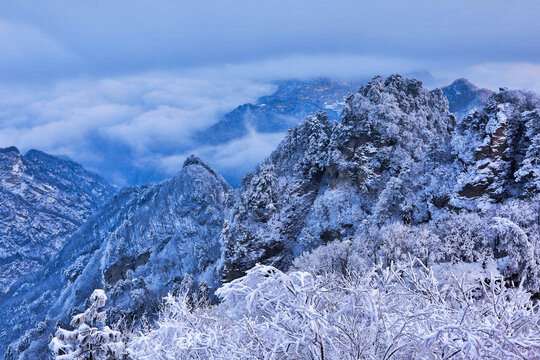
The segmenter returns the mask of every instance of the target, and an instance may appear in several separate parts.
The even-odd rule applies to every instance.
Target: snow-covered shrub
[[[282,272],[272,267],[259,265],[248,271],[245,276],[225,285],[217,291],[223,302],[213,306],[193,307],[185,296],[167,297],[165,307],[155,329],[146,331],[134,337],[129,346],[130,355],[136,359],[397,359],[534,359],[540,357],[540,315],[528,292],[521,288],[507,288],[502,278],[491,274],[479,264],[427,267],[417,260],[388,267],[374,267],[362,274],[353,272],[345,276],[339,273],[329,273],[319,276],[303,271]]]
[[[470,262],[482,262],[491,258],[492,250],[488,233],[488,223],[477,213],[462,212],[462,213],[452,215],[445,220],[435,224],[437,231],[441,234],[442,244],[440,245],[446,261],[450,261],[455,263],[463,261]]]
[[[455,262],[479,262],[484,263],[489,260],[498,260],[502,272],[508,280],[520,281],[525,278],[527,287],[531,290],[538,291],[540,282],[539,278],[540,274],[537,260],[540,250],[538,238],[539,230],[537,222],[538,215],[531,202],[515,201],[515,204],[509,203],[496,210],[490,211],[484,214],[464,212],[449,216],[444,220],[429,225],[441,240],[426,245],[428,249],[435,249],[440,248],[440,260]],[[409,253],[419,256],[410,248]],[[405,237],[403,231],[397,233]]]
[[[489,222],[488,236],[492,239],[494,251],[494,258],[505,259],[505,274],[509,277],[517,277],[518,280],[525,279],[532,285],[535,285],[538,281],[539,272],[537,258],[535,252],[535,247],[523,229],[509,219],[503,218],[495,217]]]
[[[371,267],[372,261],[363,253],[365,249],[357,242],[348,240],[344,241],[334,241],[322,246],[320,246],[310,252],[306,252],[294,260],[293,267],[295,270],[306,271],[316,275],[323,275],[331,273],[340,274],[344,276],[352,272],[362,273]]]
[[[419,259],[424,263],[429,264],[433,264],[442,260],[444,255],[439,247],[441,239],[426,226],[411,226],[399,222],[395,222],[382,227],[377,233],[377,240],[379,251],[376,258],[386,264],[394,262],[402,262],[407,260],[412,256]]]
[[[122,340],[122,336],[120,332],[112,330],[104,324],[106,319],[106,313],[98,310],[106,305],[107,296],[104,291],[100,289],[95,289],[90,298],[91,305],[86,311],[73,317],[71,323],[75,330],[71,331],[60,328],[57,329],[55,336],[50,342],[49,347],[57,360],[71,360],[118,359],[122,359],[125,353],[125,346]]]

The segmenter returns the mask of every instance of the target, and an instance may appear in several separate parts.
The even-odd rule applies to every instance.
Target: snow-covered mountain
[[[369,80],[341,81],[326,78],[321,78],[313,80],[285,80],[277,82],[277,90],[272,94],[259,98],[256,102],[243,104],[232,111],[224,115],[220,121],[198,134],[197,139],[204,144],[220,144],[247,135],[250,130],[265,133],[285,132],[291,127],[295,126],[308,115],[312,115],[319,111],[325,111],[329,120],[334,121],[341,121],[341,112],[345,104],[344,98],[351,93],[356,93],[359,87],[366,84]],[[487,89],[480,89],[466,79],[458,79],[451,84],[442,88],[444,95],[448,98],[450,106],[450,112],[454,113],[460,118],[466,114],[475,107],[480,107],[493,92]],[[433,77],[428,73],[420,73],[421,78],[431,79]]]
[[[69,238],[89,217],[97,209],[114,193],[115,189],[98,176],[85,170],[78,164],[69,160],[52,156],[36,150],[31,150],[22,156],[16,147],[0,149],[0,293],[7,292],[18,278],[44,265],[50,258],[56,254]]]
[[[228,209],[223,236],[226,252],[225,278],[229,280],[236,278],[259,262],[287,269],[293,259],[305,251],[334,240],[353,240],[361,237],[372,228],[398,221],[405,224],[421,224],[442,218],[461,209],[476,211],[484,210],[510,199],[529,198],[540,191],[540,165],[538,161],[540,137],[540,98],[532,92],[503,90],[491,96],[485,105],[459,121],[450,113],[448,101],[441,90],[426,90],[421,82],[396,75],[385,79],[377,77],[346,99],[342,121],[338,123],[331,122],[323,112],[308,117],[292,130],[274,153],[254,172],[245,177],[241,188],[234,193],[233,205]]]
[[[198,135],[199,142],[206,144],[221,144],[247,135],[250,130],[265,133],[286,132],[289,128],[298,124],[303,118],[320,110],[325,110],[330,120],[339,120],[345,97],[348,93],[353,93],[366,81],[338,81],[325,78],[313,80],[286,80],[277,82],[277,90],[270,95],[261,97],[254,103],[243,104],[223,116],[221,120]]]
[[[274,93],[262,97],[251,103],[242,104],[232,111],[222,116],[221,120],[196,135],[196,143],[201,147],[224,145],[229,142],[238,141],[245,137],[253,136],[255,132],[261,134],[285,134],[288,129],[297,125],[307,116],[315,114],[319,110],[325,111],[329,120],[334,121],[340,121],[343,108],[345,104],[345,97],[349,94],[356,93],[359,87],[367,83],[369,79],[352,81],[342,81],[326,78],[321,78],[312,80],[284,80],[276,83],[277,88]],[[448,98],[451,112],[455,114],[457,118],[462,118],[471,110],[476,107],[481,107],[487,100],[492,91],[485,89],[480,89],[466,79],[459,79],[450,85],[442,88],[444,95]],[[212,163],[214,167],[219,169],[230,184],[236,187],[240,184],[240,180],[246,171],[251,171],[256,165],[241,166],[237,168],[223,167],[218,163]],[[429,73],[419,73],[420,78],[434,81]]]
[[[456,80],[451,84],[442,88],[443,93],[447,98],[449,102],[449,110],[456,115],[456,117],[460,119],[466,116],[472,109],[482,107],[493,93],[494,92],[488,89],[479,88],[468,80],[463,78]]]
[[[69,323],[67,315],[77,310],[84,310],[84,302],[95,288],[105,288],[114,310],[108,315],[113,320],[151,314],[157,310],[161,297],[183,284],[184,278],[192,276],[194,283],[204,282],[211,288],[216,288],[222,275],[215,272],[222,258],[222,248],[219,235],[222,229],[226,194],[229,187],[223,179],[198,158],[190,157],[185,161],[183,169],[173,178],[158,184],[123,189],[117,194],[77,232],[71,238],[58,255],[51,260],[43,271],[24,278],[17,284],[17,289],[0,298],[6,316],[0,319],[0,327],[3,331],[1,343],[3,349],[11,341],[23,335],[26,330],[32,329],[7,351],[7,358],[34,359],[47,351],[49,332],[54,330],[58,320],[64,327]]]
[[[344,247],[345,251],[358,251],[366,261],[388,263],[410,253],[428,263],[464,261],[481,263],[489,258],[499,261],[501,274],[513,279],[523,279],[528,289],[539,292],[537,259],[540,254],[537,196],[540,191],[540,99],[535,93],[502,89],[484,101],[481,96],[460,100],[459,96],[451,98],[456,108],[473,110],[468,116],[456,117],[449,109],[449,100],[441,89],[429,90],[419,81],[394,75],[386,79],[376,77],[344,100],[342,121],[333,121],[324,110],[307,117],[289,130],[281,144],[255,171],[246,175],[240,188],[233,189],[212,169],[198,158],[190,157],[176,176],[159,184],[123,189],[80,228],[41,272],[22,277],[0,301],[5,309],[1,322],[0,352],[11,343],[5,358],[31,359],[44,352],[49,337],[58,323],[65,328],[70,315],[84,310],[85,301],[95,288],[104,288],[110,301],[108,311],[113,321],[124,317],[129,320],[154,311],[162,295],[192,283],[212,291],[222,282],[238,278],[258,262],[285,270],[303,253],[334,241],[356,245]]]
[[[228,227],[223,239],[227,246],[226,276],[230,281],[260,261],[283,268],[304,251],[332,240],[343,240],[355,237],[362,229],[361,225],[372,215],[392,217],[400,205],[397,201],[387,201],[385,193],[392,190],[399,194],[398,187],[406,186],[400,177],[425,158],[428,153],[443,149],[450,140],[456,119],[448,110],[448,103],[441,90],[428,91],[417,80],[406,80],[400,76],[392,76],[385,81],[379,76],[347,98],[342,121],[338,123],[331,122],[323,112],[308,117],[288,133],[287,137],[259,169],[245,178],[242,189],[237,192],[234,204],[227,215]],[[416,193],[421,189],[409,189]],[[385,214],[376,208],[384,208]],[[381,222],[386,219],[374,219]]]

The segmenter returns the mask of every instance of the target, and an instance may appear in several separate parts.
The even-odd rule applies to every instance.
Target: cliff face
[[[297,127],[291,130],[275,152],[254,172],[246,176],[227,213],[223,241],[226,245],[225,279],[230,280],[239,276],[258,262],[285,268],[301,253],[332,240],[351,240],[359,237],[371,228],[397,221],[407,224],[426,223],[462,209],[476,211],[510,199],[532,196],[540,190],[539,181],[540,128],[539,115],[540,102],[538,96],[530,92],[502,90],[484,102],[485,91],[473,89],[476,95],[464,92],[467,98],[460,102],[455,91],[452,103],[469,108],[470,114],[458,120],[450,113],[448,100],[441,90],[428,91],[421,82],[396,75],[385,79],[377,77],[346,99],[341,123],[330,122],[323,113],[308,117]]]
[[[342,122],[330,122],[324,112],[306,118],[299,126],[291,130],[275,152],[253,173],[244,178],[242,189],[237,192],[227,216],[227,227],[223,234],[226,251],[225,278],[229,280],[238,276],[259,261],[284,267],[301,252],[331,240],[351,238],[360,230],[358,225],[370,217],[379,221],[402,215],[398,203],[388,204],[390,196],[401,194],[399,188],[411,185],[411,172],[431,154],[444,150],[450,140],[456,119],[448,110],[448,102],[440,90],[429,91],[422,87],[421,82],[396,75],[384,80],[378,76],[345,100]],[[413,213],[402,216],[421,216]]]
[[[79,164],[34,150],[29,151],[26,155],[21,155],[15,147],[0,149],[0,293],[8,292],[13,283],[22,276],[42,266],[59,251],[73,233],[114,193],[115,189],[98,176],[83,169]]]
[[[459,198],[468,202],[481,200],[491,202],[499,202],[511,197],[522,197],[528,193],[538,191],[538,148],[540,129],[540,97],[530,92],[503,89],[491,97],[483,108],[472,112],[460,122],[454,137],[453,146],[453,152],[462,165],[461,173],[458,177],[457,187]]]
[[[219,236],[222,228],[225,197],[229,187],[221,177],[196,157],[190,157],[186,161],[182,170],[173,178],[158,184],[122,190],[74,234],[58,255],[49,262],[43,272],[27,277],[17,285],[18,290],[0,299],[5,305],[8,316],[0,320],[0,328],[14,330],[2,338],[11,341],[23,335],[25,329],[32,329],[27,334],[9,349],[7,355],[12,358],[35,358],[36,354],[47,352],[46,346],[49,334],[58,322],[68,327],[69,313],[84,310],[84,302],[95,288],[106,289],[111,310],[109,316],[112,322],[124,317],[128,319],[155,312],[162,297],[180,285],[186,276],[192,276],[195,283],[205,283],[210,287],[215,287],[220,280],[219,264],[222,254]]]

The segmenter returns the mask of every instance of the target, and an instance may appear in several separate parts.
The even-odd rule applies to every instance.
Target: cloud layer
[[[139,183],[163,178],[163,172],[158,159],[187,151],[197,146],[191,140],[194,133],[211,125],[218,120],[219,116],[240,104],[254,100],[260,96],[271,92],[274,87],[260,82],[223,79],[212,81],[182,77],[168,73],[101,79],[85,79],[61,82],[53,87],[29,86],[10,86],[0,87],[0,146],[14,145],[25,151],[34,148],[55,154],[64,154],[90,168],[100,172],[110,180],[121,185]],[[157,165],[152,169],[148,169],[152,164]]]
[[[538,0],[489,0],[465,1],[402,0],[362,1],[285,0],[185,1],[161,0],[76,2],[69,0],[32,1],[4,1],[0,5],[0,146],[16,145],[24,151],[33,148],[57,154],[64,154],[101,173],[109,180],[120,185],[156,181],[174,173],[188,153],[195,152],[232,178],[252,167],[271,151],[283,134],[252,134],[222,146],[194,144],[193,134],[217,121],[223,113],[272,91],[271,82],[278,79],[325,76],[350,79],[401,72],[430,71],[436,78],[429,86],[442,86],[459,77],[467,77],[478,85],[495,89],[502,86],[540,90],[540,47],[536,45],[540,29]]]
[[[159,169],[165,174],[170,176],[177,172],[185,159],[192,153],[197,155],[209,163],[225,177],[229,182],[235,186],[239,184],[241,179],[247,172],[251,171],[274,150],[285,135],[285,133],[258,133],[252,130],[249,134],[242,138],[233,140],[226,144],[218,146],[204,146],[193,149],[186,152],[154,159]]]
[[[137,75],[95,78],[91,77],[59,81],[53,84],[6,84],[0,87],[0,148],[14,145],[25,151],[34,148],[54,154],[66,155],[101,174],[108,180],[118,185],[132,185],[159,180],[172,175],[181,168],[183,160],[192,152],[198,155],[236,184],[244,173],[251,170],[273,150],[284,134],[259,134],[253,131],[247,136],[224,145],[200,144],[193,140],[195,133],[208,127],[218,121],[222,115],[238,106],[275,91],[270,80],[297,77],[328,76],[342,78],[354,77],[363,78],[377,74],[406,73],[419,68],[421,64],[400,59],[353,56],[293,56],[287,58],[175,71],[149,73]],[[466,76],[479,85],[496,89],[500,86],[540,90],[540,66],[526,63],[486,63],[459,69],[431,70],[440,77],[434,81],[434,85],[447,85],[456,78]]]

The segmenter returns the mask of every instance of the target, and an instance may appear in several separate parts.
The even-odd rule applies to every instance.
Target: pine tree
[[[50,342],[49,347],[57,360],[93,360],[104,359],[111,360],[123,358],[125,348],[120,332],[111,330],[108,326],[105,325],[106,315],[105,311],[99,311],[106,303],[107,297],[104,291],[100,289],[95,289],[90,297],[91,303],[90,307],[84,312],[73,317],[70,325],[77,329],[70,331],[59,327],[54,337]]]

